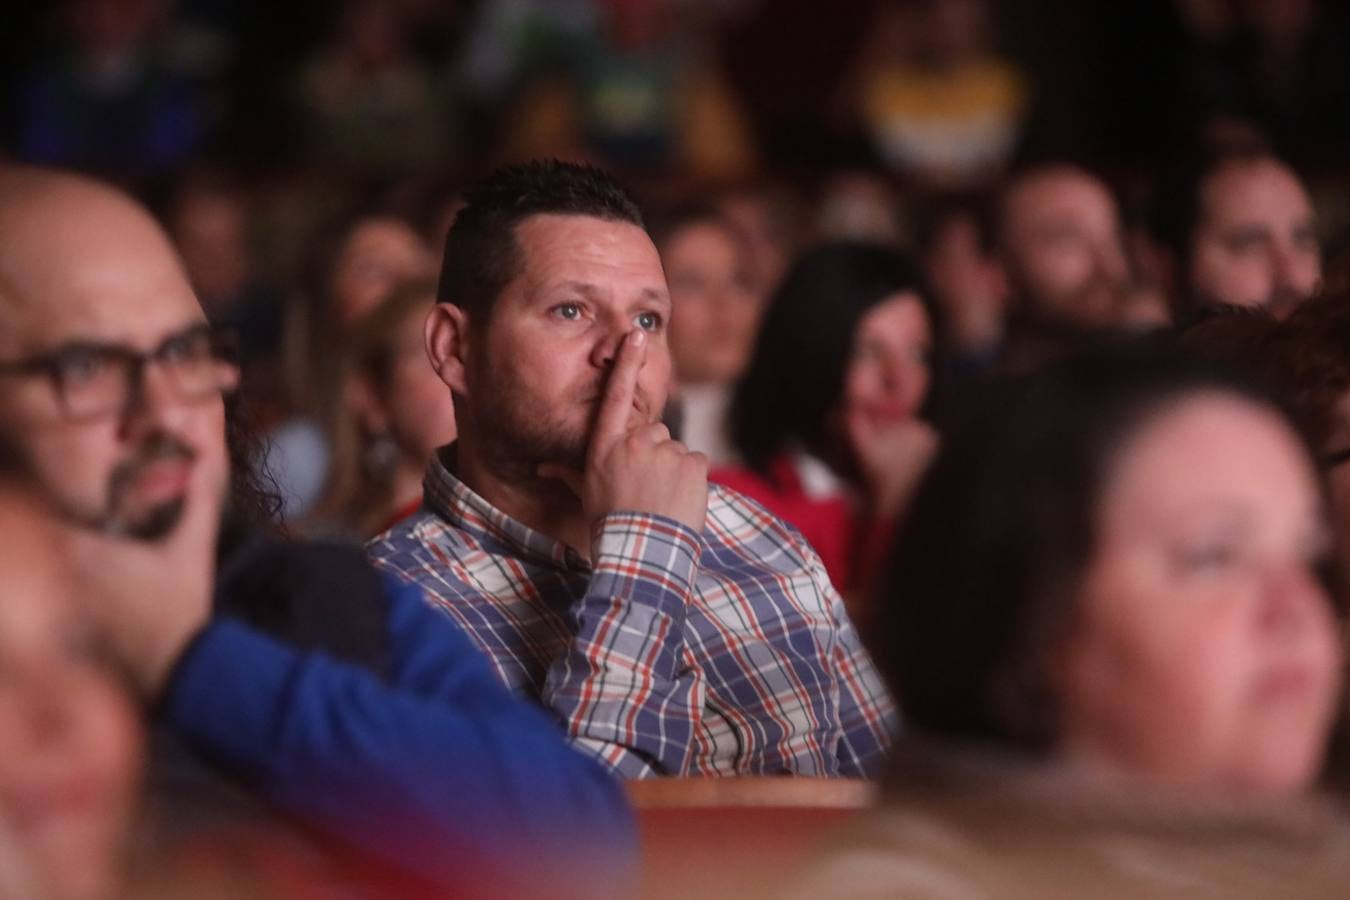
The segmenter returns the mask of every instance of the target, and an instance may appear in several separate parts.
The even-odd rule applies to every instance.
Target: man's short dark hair
[[[524,219],[542,214],[587,216],[615,222],[625,222],[646,228],[637,203],[608,173],[592,166],[547,160],[502,168],[464,193],[465,202],[448,233],[437,295],[438,302],[452,303],[469,313],[471,321],[478,318],[486,321],[499,294],[519,273],[523,264],[515,230]]]

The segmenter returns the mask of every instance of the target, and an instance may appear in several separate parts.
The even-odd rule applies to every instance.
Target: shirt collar
[[[457,443],[442,448],[433,456],[424,479],[424,506],[450,525],[461,529],[484,541],[501,546],[520,558],[567,570],[589,570],[590,564],[585,558],[563,542],[531,528],[498,509],[463,483],[454,473],[457,466]]]

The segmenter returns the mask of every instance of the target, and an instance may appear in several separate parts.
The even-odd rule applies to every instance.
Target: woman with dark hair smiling
[[[922,482],[902,524],[885,589],[877,599],[873,650],[906,717],[910,738],[893,756],[885,803],[816,877],[835,896],[872,895],[880,884],[891,895],[999,897],[1081,896],[1271,896],[1343,896],[1350,881],[1350,831],[1338,812],[1307,795],[1320,775],[1341,682],[1341,653],[1319,565],[1327,548],[1323,506],[1312,456],[1276,400],[1243,377],[1160,350],[1111,348],[992,385],[944,431],[944,451]]]
[[[883,246],[841,241],[820,246],[799,257],[770,301],[751,362],[733,400],[730,433],[744,467],[713,472],[712,478],[752,497],[801,530],[821,557],[837,589],[851,597],[867,584],[879,549],[884,548],[892,525],[936,447],[936,433],[919,416],[930,388],[934,314],[918,265],[908,258]]]

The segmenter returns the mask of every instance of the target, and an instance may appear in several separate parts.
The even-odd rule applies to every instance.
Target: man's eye
[[[582,311],[580,306],[575,303],[564,303],[554,307],[554,312],[561,318],[571,321],[579,319]]]
[[[112,369],[111,361],[108,355],[92,351],[79,351],[66,354],[57,360],[57,371],[62,382],[67,385],[77,385],[89,383],[107,375]]]
[[[1229,252],[1236,254],[1248,254],[1253,253],[1261,249],[1264,243],[1263,237],[1259,234],[1236,234],[1228,237],[1224,242]]]
[[[661,316],[655,313],[649,312],[645,312],[639,314],[634,320],[638,327],[647,331],[654,331],[660,328],[662,321]]]
[[[211,343],[209,335],[204,333],[196,333],[172,338],[164,344],[157,355],[165,362],[172,364],[187,364],[200,362],[210,357],[211,353]]]

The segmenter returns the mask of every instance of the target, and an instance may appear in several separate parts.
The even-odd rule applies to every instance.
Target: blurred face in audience
[[[1011,187],[1004,201],[1001,241],[1002,258],[1013,295],[1034,316],[1083,327],[1108,327],[1117,324],[1127,292],[1130,277],[1117,208],[1111,194],[1099,180],[1075,169],[1057,168],[1030,174]]]
[[[486,456],[495,456],[501,463],[520,466],[531,478],[539,462],[557,463],[583,469],[592,429],[618,347],[626,335],[638,327],[648,332],[644,363],[639,371],[630,426],[657,421],[663,411],[671,377],[671,358],[666,336],[672,308],[659,256],[645,230],[633,224],[576,215],[539,214],[526,219],[514,230],[523,265],[518,275],[503,290],[483,327],[471,333],[465,384],[446,383],[467,398],[470,417],[459,416],[460,435],[482,442]]]
[[[960,350],[968,352],[984,351],[997,344],[1003,333],[1007,288],[1002,269],[981,242],[979,225],[974,215],[962,210],[946,216],[937,228],[925,258],[925,270],[949,329],[948,339]]]
[[[387,433],[406,457],[423,466],[436,449],[453,441],[456,435],[453,399],[427,358],[423,337],[426,314],[434,303],[434,295],[427,295],[424,307],[410,309],[390,336],[385,351],[384,366],[377,381],[369,385],[375,404],[368,426],[375,432]]]
[[[845,374],[844,399],[845,413],[860,413],[872,425],[878,427],[899,423],[916,416],[927,394],[930,378],[931,327],[922,301],[913,292],[901,292],[886,299],[869,310],[860,321],[855,335],[853,355]]]
[[[1274,414],[1235,395],[1205,391],[1186,396],[1145,423],[1120,451],[1099,502],[1097,549],[1082,578],[1078,620],[1061,659],[1064,752],[1090,765],[1141,775],[1169,783],[1262,792],[1293,792],[1308,786],[1319,769],[1339,687],[1340,656],[1328,600],[1313,570],[1324,543],[1321,505],[1312,467],[1291,429]]]
[[[252,276],[252,263],[247,231],[246,211],[241,200],[224,192],[198,191],[180,201],[171,224],[172,238],[183,260],[190,282],[210,315],[218,319],[231,312],[230,304],[237,302]]]
[[[1214,172],[1201,188],[1199,221],[1192,237],[1190,287],[1203,302],[1264,307],[1283,319],[1312,294],[1321,278],[1321,258],[1311,201],[1296,175],[1279,161],[1268,159],[1233,161]]]
[[[777,286],[789,264],[792,242],[788,235],[790,214],[784,210],[774,209],[776,205],[766,192],[749,190],[731,192],[717,203],[719,210],[747,249],[752,283],[756,293],[766,296]]]
[[[0,592],[0,846],[0,893],[7,895],[96,900],[114,895],[139,782],[140,729],[127,696],[112,675],[74,601],[81,596],[63,570],[54,529],[34,507],[6,493],[0,495],[0,525],[6,537],[0,544],[0,567],[5,572]],[[12,894],[4,890],[8,880],[24,874],[35,883]]]
[[[665,242],[662,257],[671,296],[670,348],[677,378],[683,384],[730,384],[739,378],[749,359],[762,307],[762,298],[753,291],[744,250],[735,235],[717,221],[695,221],[675,231]]]
[[[0,426],[13,436],[30,467],[68,519],[107,533],[157,540],[174,530],[189,502],[219,503],[228,478],[221,389],[230,386],[238,373],[216,359],[203,329],[204,317],[164,234],[148,215],[119,196],[78,182],[53,179],[40,188],[14,187],[0,176],[0,360],[29,368],[0,375]],[[141,354],[139,369],[121,365]]]
[[[352,228],[342,246],[334,270],[331,284],[334,309],[340,323],[345,327],[371,311],[401,282],[429,275],[433,267],[432,255],[416,232],[404,222],[390,218],[371,218],[360,221]]]

